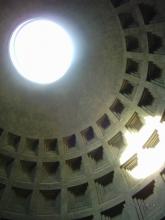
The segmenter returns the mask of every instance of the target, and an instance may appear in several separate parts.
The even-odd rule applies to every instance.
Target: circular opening
[[[64,75],[68,70],[72,62],[73,58],[73,52],[74,52],[72,40],[66,31],[60,26],[54,22],[49,20],[43,19],[32,19],[23,23],[16,28],[11,37],[9,45],[9,52],[11,60],[16,69],[22,76],[31,81],[42,84],[48,84],[56,81]]]

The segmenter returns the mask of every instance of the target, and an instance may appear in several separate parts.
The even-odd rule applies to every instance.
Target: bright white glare
[[[122,155],[120,159],[120,163],[122,164],[127,161],[130,157],[137,153],[138,161],[138,165],[131,171],[129,171],[130,175],[137,179],[143,179],[151,175],[160,169],[165,162],[165,156],[164,158],[165,152],[164,144],[165,142],[165,137],[164,133],[165,129],[165,123],[160,123],[160,117],[153,117],[149,116],[145,118],[145,123],[141,130],[137,133],[132,133],[126,132],[125,135],[128,145],[125,151]],[[158,131],[160,141],[156,146],[155,148],[147,149],[143,149],[143,146],[145,143],[149,138],[151,136],[155,129]]]
[[[63,76],[67,71],[72,63],[74,51],[73,44],[71,39],[67,32],[61,27],[54,22],[49,20],[41,19],[32,19],[21,24],[14,32],[10,40],[9,47],[9,52],[11,60],[19,74],[31,81],[42,84],[48,84],[54,82]]]

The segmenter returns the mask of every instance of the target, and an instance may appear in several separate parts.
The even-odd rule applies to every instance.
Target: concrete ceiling
[[[120,159],[123,153],[130,147],[125,134],[129,133],[132,138],[131,147],[136,147],[138,141],[144,139],[141,147],[145,150],[155,149],[159,143],[163,143],[161,134],[152,121],[150,125],[150,133],[140,135],[141,129],[146,126],[146,117],[160,117],[159,122],[162,127],[165,120],[165,98],[164,94],[165,82],[165,14],[165,5],[163,0],[37,0],[30,1],[23,0],[0,0],[0,129],[0,220],[52,220],[56,219],[67,220],[106,220],[112,219],[133,220],[148,219],[159,220],[165,215],[164,210],[165,199],[164,192],[164,180],[165,172],[163,163],[158,171],[144,179],[135,179],[128,173],[138,166],[139,156],[136,151],[121,164]],[[22,22],[32,17],[46,17],[52,19],[65,27],[74,39],[76,51],[74,62],[66,75],[58,81],[50,85],[43,86],[32,83],[19,76],[12,65],[8,53],[8,45],[12,31]],[[135,143],[135,133],[139,138]],[[145,163],[150,166],[149,162]]]

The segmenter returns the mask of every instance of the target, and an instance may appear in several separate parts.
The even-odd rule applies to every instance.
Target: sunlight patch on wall
[[[160,118],[162,118],[158,116],[154,117],[149,116],[144,118],[144,125],[139,132],[136,133],[128,132],[125,133],[125,137],[127,141],[127,147],[120,159],[120,164],[122,165],[124,163],[135,154],[137,153],[138,162],[137,166],[133,169],[128,171],[128,173],[132,176],[137,179],[143,179],[151,175],[157,171],[161,168],[165,161],[165,145],[164,147],[165,139],[165,133],[164,135],[165,127],[165,123],[160,123]]]

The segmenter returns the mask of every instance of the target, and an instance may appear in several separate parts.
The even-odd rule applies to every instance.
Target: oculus
[[[53,21],[45,19],[33,19],[26,21],[17,27],[11,36],[9,44],[9,52],[10,58],[12,62],[18,73],[28,80],[36,83],[43,84],[47,84],[52,83],[56,81],[66,74],[72,63],[73,59],[74,49],[72,40],[68,33],[60,26]]]

